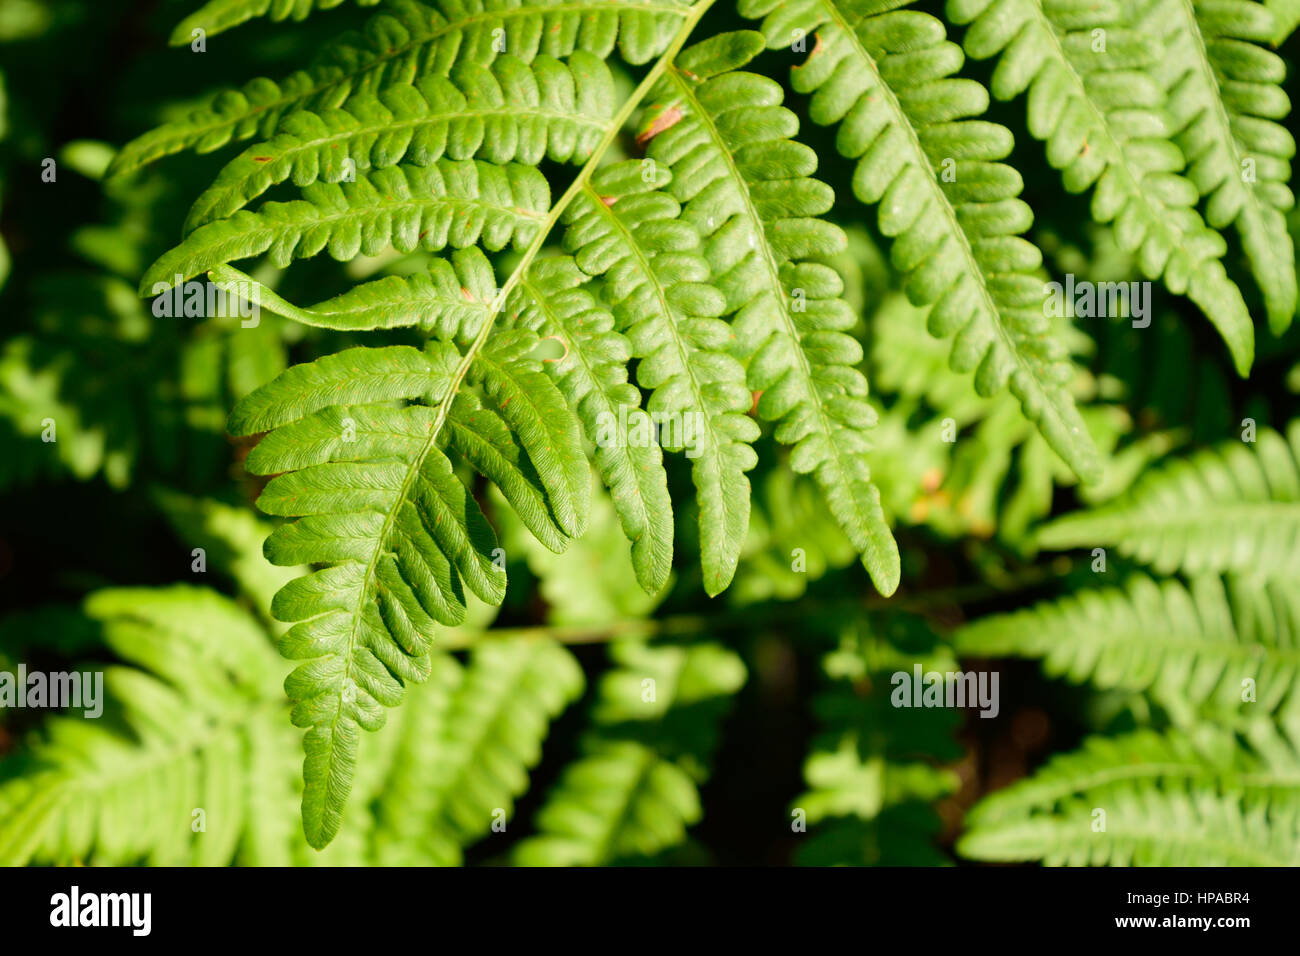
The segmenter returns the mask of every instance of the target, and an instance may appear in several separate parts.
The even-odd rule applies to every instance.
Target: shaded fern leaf
[[[1297,305],[1295,250],[1283,215],[1295,205],[1288,183],[1296,147],[1293,135],[1277,122],[1289,115],[1290,101],[1280,85],[1287,71],[1283,59],[1258,45],[1272,40],[1275,19],[1261,3],[1238,0],[1188,3],[1159,0],[1145,21],[1153,31],[1163,28],[1164,52],[1157,74],[1169,89],[1168,108],[1179,131],[1177,140],[1188,160],[1188,176],[1206,200],[1206,218],[1216,229],[1234,225],[1266,304],[1271,329],[1279,335],[1289,327]]]
[[[344,34],[323,49],[315,64],[278,82],[262,77],[216,96],[211,106],[145,134],[127,144],[114,159],[105,176],[120,176],[179,151],[211,152],[234,140],[272,136],[281,118],[292,111],[339,108],[352,96],[373,96],[384,89],[432,75],[445,75],[460,61],[491,63],[504,40],[504,48],[527,62],[539,54],[563,58],[580,49],[606,60],[616,49],[623,60],[638,66],[665,51],[690,9],[676,0],[506,0],[500,3],[483,0],[441,0],[430,6],[410,0],[389,0],[384,9],[369,20],[363,31]]]
[[[1176,294],[1187,294],[1216,326],[1230,350],[1239,373],[1246,375],[1253,357],[1253,329],[1243,298],[1221,263],[1227,244],[1197,213],[1198,190],[1174,135],[1179,127],[1166,108],[1168,92],[1158,73],[1164,54],[1157,27],[1133,5],[1107,1],[1085,7],[1020,0],[948,0],[948,15],[958,23],[971,23],[963,43],[968,54],[981,59],[1000,55],[991,90],[1000,99],[1011,99],[1028,90],[1027,125],[1031,134],[1045,143],[1048,162],[1061,170],[1066,190],[1079,193],[1093,187],[1092,218],[1112,225],[1120,247],[1135,254],[1145,275],[1162,281]]]
[[[708,760],[716,743],[717,724],[746,677],[743,662],[732,652],[714,644],[651,647],[640,641],[623,641],[611,648],[616,667],[601,679],[592,715],[595,726],[583,741],[584,756],[569,766],[536,817],[538,833],[515,847],[514,861],[521,865],[598,865],[622,861],[642,861],[680,844],[702,814],[697,787],[708,777]],[[644,680],[654,680],[653,699],[646,699]]]
[[[201,30],[208,36],[217,35],[253,19],[265,17],[276,23],[291,18],[296,21],[305,20],[312,12],[332,9],[342,4],[345,0],[209,0],[202,7],[178,23],[170,36],[169,43],[175,47],[191,44],[194,29]],[[382,0],[354,0],[359,7],[376,6]]]
[[[959,654],[986,657],[1010,655],[1042,658],[1045,672],[1076,682],[1090,681],[1100,688],[1146,691],[1180,723],[1189,724],[1202,712],[1239,718],[1259,713],[1300,714],[1300,695],[1294,694],[1300,675],[1300,601],[1283,586],[1229,580],[1227,586],[1216,577],[1197,578],[1190,588],[1173,579],[1157,583],[1140,575],[1125,588],[1088,590],[1013,613],[983,618],[959,630],[953,640]],[[1249,701],[1242,701],[1245,686],[1255,688]]]
[[[864,203],[879,204],[879,229],[893,240],[891,262],[908,277],[904,288],[914,305],[931,305],[927,327],[939,338],[956,333],[950,364],[955,371],[974,371],[977,391],[986,396],[1008,386],[1056,452],[1084,480],[1095,480],[1101,471],[1097,453],[1067,389],[1074,372],[1064,345],[1049,334],[1040,269],[1042,254],[1020,235],[1032,224],[1032,211],[1018,197],[1023,181],[1016,170],[1000,161],[1011,153],[1014,138],[1004,126],[977,119],[988,107],[988,93],[976,82],[951,76],[962,66],[961,48],[948,41],[942,22],[928,14],[898,9],[910,0],[743,0],[739,8],[743,16],[761,19],[769,48],[789,46],[794,30],[817,31],[817,41],[807,61],[791,72],[796,91],[811,94],[810,115],[818,125],[838,125],[837,150],[856,163],[852,190]]]
[[[1080,751],[1057,757],[1034,775],[986,798],[970,813],[970,829],[957,843],[958,852],[973,859],[1008,861],[1042,860],[1047,865],[1191,866],[1300,865],[1300,758],[1289,748],[1266,759],[1213,732],[1200,732],[1194,737],[1143,731],[1113,739],[1091,738]],[[1105,812],[1104,827],[1096,827],[1098,809]]]
[[[844,283],[834,269],[814,260],[842,250],[847,242],[840,228],[819,218],[834,202],[831,188],[809,176],[818,166],[813,150],[791,140],[799,125],[794,114],[781,106],[782,92],[776,81],[737,70],[762,50],[762,38],[751,30],[716,36],[681,52],[654,91],[657,103],[642,121],[640,140],[648,143],[647,156],[673,171],[667,191],[683,204],[682,218],[696,227],[704,238],[704,255],[714,270],[712,283],[724,294],[737,356],[745,362],[749,389],[759,392],[758,416],[777,423],[776,440],[793,446],[790,463],[797,472],[813,474],[881,594],[892,594],[900,580],[899,556],[865,458],[875,414],[866,401],[867,383],[855,366],[863,359],[860,344],[847,333],[856,319],[841,295]]]
[[[1180,570],[1190,574],[1230,572],[1263,578],[1292,579],[1300,572],[1300,422],[1292,422],[1285,438],[1269,428],[1259,429],[1254,443],[1230,441],[1183,459],[1173,459],[1146,472],[1126,495],[1094,510],[1064,516],[1041,529],[1037,540],[1045,548],[1112,546],[1165,574]]]
[[[546,178],[534,167],[512,164],[500,166],[480,161],[443,160],[426,167],[404,165],[375,170],[344,184],[315,183],[303,189],[303,200],[264,203],[256,213],[241,209],[232,216],[200,227],[161,257],[146,272],[140,283],[140,295],[155,295],[172,285],[230,261],[267,253],[272,263],[283,268],[296,258],[310,258],[323,250],[337,260],[347,261],[359,254],[373,255],[390,247],[402,252],[466,247],[478,243],[490,250],[527,243],[535,235],[551,202]]]
[[[959,784],[953,772],[935,765],[961,754],[953,738],[958,716],[951,710],[936,707],[914,712],[894,707],[891,691],[894,673],[909,674],[918,665],[928,672],[957,670],[957,662],[920,618],[898,615],[859,621],[845,627],[836,650],[824,657],[822,668],[827,684],[814,698],[812,706],[820,728],[802,768],[808,790],[796,797],[791,809],[802,811],[811,828],[809,844],[800,851],[800,863],[818,865],[927,863],[944,860],[929,838],[939,822],[926,804],[955,791]],[[844,857],[845,845],[864,851],[858,857]]]
[[[607,126],[616,99],[611,75],[602,60],[579,49],[565,62],[541,55],[528,64],[514,56],[501,55],[488,67],[472,61],[459,64],[448,76],[432,75],[415,84],[387,87],[374,96],[350,98],[341,109],[288,114],[271,140],[250,147],[224,167],[214,183],[193,203],[185,222],[186,234],[213,220],[227,218],[272,186],[290,179],[301,188],[319,180],[336,183],[365,170],[389,167],[403,161],[418,166],[428,166],[445,157],[454,160],[481,158],[497,164],[515,161],[533,167],[544,159],[578,163],[587,159]]]
[[[253,449],[246,463],[251,473],[274,475],[257,502],[268,513],[299,518],[274,532],[265,548],[273,563],[329,565],[289,584],[276,595],[272,610],[277,619],[296,623],[279,641],[285,657],[304,660],[286,682],[296,725],[308,728],[303,807],[305,832],[312,846],[324,846],[337,831],[355,765],[359,729],[376,730],[384,721],[383,708],[399,704],[406,684],[427,678],[435,623],[454,626],[465,619],[465,588],[492,605],[503,599],[505,582],[494,532],[447,456],[446,446],[457,447],[498,486],[545,545],[559,547],[584,524],[587,487],[575,479],[577,462],[587,480],[585,461],[572,420],[553,411],[563,399],[526,353],[537,340],[521,329],[467,362],[449,343],[431,343],[426,353],[404,346],[347,350],[289,370],[238,404],[227,427],[237,436],[275,429]],[[460,391],[467,380],[481,387],[484,405]]]
[[[117,865],[227,865],[237,854],[257,856],[259,839],[276,820],[291,827],[293,803],[259,806],[257,794],[273,790],[275,781],[260,774],[263,769],[292,781],[292,763],[262,769],[250,759],[259,742],[283,736],[283,702],[278,687],[283,668],[259,624],[231,600],[206,589],[179,585],[164,589],[117,589],[95,592],[85,602],[85,614],[102,628],[104,642],[121,658],[137,667],[113,666],[103,670],[105,705],[117,720],[86,720],[80,713],[50,718],[32,749],[20,758],[24,771],[0,785],[0,862]],[[195,806],[204,807],[206,828],[196,833],[191,826]],[[92,689],[86,686],[81,700],[89,706]]]

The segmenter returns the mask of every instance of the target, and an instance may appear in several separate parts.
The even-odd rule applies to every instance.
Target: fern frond
[[[801,813],[812,830],[799,858],[805,861],[827,854],[834,833],[853,834],[852,842],[873,851],[864,859],[834,858],[827,863],[904,863],[912,860],[882,857],[881,831],[891,820],[911,831],[904,844],[924,858],[933,858],[937,851],[922,838],[932,826],[922,813],[912,817],[908,811],[927,810],[923,805],[954,791],[959,786],[954,772],[934,764],[959,756],[953,735],[958,719],[950,709],[901,710],[891,704],[891,674],[911,671],[917,664],[927,671],[956,671],[958,663],[921,619],[901,614],[856,620],[845,625],[836,649],[823,658],[822,669],[827,684],[812,700],[819,727],[802,770],[808,790],[794,799],[792,811]]]
[[[991,88],[999,99],[1010,99],[1028,90],[1027,123],[1030,134],[1046,143],[1047,161],[1061,170],[1066,190],[1079,193],[1093,187],[1092,216],[1099,222],[1112,223],[1120,247],[1136,254],[1145,275],[1162,281],[1176,294],[1187,293],[1219,330],[1242,376],[1250,369],[1254,348],[1253,329],[1243,298],[1221,263],[1227,244],[1196,212],[1198,191],[1184,171],[1185,157],[1174,139],[1179,126],[1166,109],[1168,91],[1159,74],[1161,25],[1133,4],[1099,3],[1082,10],[1068,5],[1040,4],[1031,0],[949,0],[948,13],[956,22],[971,23],[963,44],[970,55],[981,59],[1001,54]]]
[[[1155,5],[1146,21],[1154,29],[1163,29],[1165,54],[1159,62],[1159,73],[1169,91],[1168,108],[1179,132],[1178,141],[1188,160],[1188,176],[1207,200],[1206,217],[1214,228],[1235,225],[1255,279],[1264,294],[1271,330],[1278,336],[1289,327],[1297,305],[1295,250],[1284,217],[1296,202],[1288,184],[1296,145],[1293,135],[1278,122],[1290,114],[1290,101],[1281,87],[1287,68],[1281,57],[1259,45],[1270,41],[1276,28],[1272,14],[1257,1],[1176,3],[1164,0]]]
[[[1177,722],[1187,724],[1202,712],[1239,717],[1300,710],[1300,696],[1293,694],[1300,676],[1300,602],[1280,584],[1265,584],[1208,577],[1195,579],[1190,588],[1173,579],[1160,582],[1137,576],[1126,588],[1092,589],[1009,614],[983,618],[959,630],[952,640],[958,653],[991,658],[1009,654],[1042,658],[1045,672],[1076,682],[1090,681],[1100,688],[1145,691],[1166,708]]]
[[[371,837],[375,860],[382,865],[412,865],[431,860],[457,860],[460,848],[488,834],[502,810],[509,816],[515,800],[527,787],[529,770],[537,763],[551,721],[583,691],[583,675],[572,655],[557,643],[539,640],[484,640],[474,650],[467,666],[461,669],[449,655],[435,655],[433,679],[413,690],[401,716],[398,749],[374,806],[376,825]]]
[[[405,683],[427,677],[434,621],[451,626],[464,620],[464,587],[492,605],[500,602],[506,586],[494,532],[444,451],[451,444],[494,481],[544,543],[561,547],[585,522],[587,469],[575,424],[564,411],[562,397],[526,354],[537,339],[520,329],[482,351],[461,356],[449,343],[432,343],[425,353],[406,347],[350,350],[291,369],[241,402],[228,424],[233,435],[273,430],[250,454],[246,465],[253,474],[275,474],[258,501],[264,512],[300,518],[276,531],[266,545],[273,563],[326,563],[328,567],[292,582],[277,594],[272,611],[278,619],[297,623],[280,641],[286,657],[307,659],[286,682],[297,724],[308,728],[304,823],[310,843],[322,847],[337,830],[353,769],[358,730],[382,726],[384,709],[400,702]],[[482,387],[487,404],[481,406],[459,391],[467,381]],[[484,446],[475,449],[471,437],[485,430]],[[425,401],[394,408],[392,401]]]
[[[950,362],[954,371],[974,371],[977,391],[986,396],[1008,386],[1053,448],[1083,480],[1096,480],[1100,469],[1097,454],[1066,387],[1073,374],[1064,346],[1048,334],[1038,249],[1020,236],[1032,223],[1032,210],[1020,199],[1021,175],[1000,161],[1011,152],[1014,137],[1003,126],[977,119],[988,106],[988,93],[976,82],[952,77],[962,63],[961,49],[947,40],[943,23],[927,14],[895,9],[909,0],[807,0],[778,5],[777,0],[743,0],[741,15],[761,19],[769,48],[790,46],[795,30],[817,31],[817,42],[807,61],[792,71],[792,85],[811,96],[810,117],[820,125],[838,125],[837,150],[856,163],[853,191],[865,204],[879,204],[880,231],[893,238],[892,263],[907,276],[906,291],[914,305],[932,304],[927,327],[940,338],[957,333]]]
[[[579,49],[565,63],[545,55],[528,62],[503,54],[488,67],[472,61],[456,66],[449,76],[432,75],[415,84],[386,87],[375,96],[350,98],[341,109],[313,112],[304,110],[287,115],[270,141],[253,145],[225,166],[213,184],[193,204],[184,223],[186,234],[211,221],[228,217],[273,186],[290,179],[301,188],[319,180],[337,183],[360,171],[389,167],[402,162],[425,167],[443,158],[462,160],[480,158],[499,165],[514,161],[533,167],[545,158],[560,162],[585,162],[606,129],[616,101],[612,76],[602,60]]]
[[[619,440],[617,422],[624,415],[629,433],[639,428],[649,435],[651,422],[640,406],[640,392],[628,382],[627,364],[633,352],[627,338],[615,330],[615,318],[583,287],[588,278],[570,258],[553,257],[535,262],[507,306],[513,322],[542,336],[559,340],[565,347],[565,356],[547,362],[545,367],[580,418],[585,434],[596,446],[594,460],[602,480],[608,488],[625,535],[631,543],[633,564],[639,584],[650,595],[662,591],[670,575],[673,549],[673,513],[659,441]]]
[[[170,36],[169,43],[174,46],[183,46],[191,43],[194,29],[202,29],[207,36],[217,35],[253,19],[265,17],[276,23],[291,18],[296,21],[305,20],[312,12],[332,9],[342,4],[345,0],[209,0],[202,7],[179,22]],[[355,0],[359,7],[376,6],[382,0]]]
[[[657,441],[668,451],[687,451],[698,496],[701,557],[706,591],[714,596],[732,580],[749,522],[750,490],[746,473],[758,460],[750,445],[760,435],[758,425],[746,415],[752,403],[743,366],[727,352],[732,330],[720,317],[726,310],[725,298],[710,282],[710,268],[700,251],[698,234],[675,199],[655,188],[668,178],[661,168],[646,182],[640,164],[631,161],[600,170],[568,209],[564,241],[580,269],[592,276],[601,276],[605,300],[611,305],[616,326],[630,344],[632,356],[639,359],[638,382],[652,393],[646,411],[681,426],[660,430]],[[646,422],[629,420],[629,432]]]
[[[1232,441],[1153,468],[1141,477],[1128,494],[1094,510],[1068,515],[1044,527],[1037,537],[1042,548],[1113,546],[1165,575],[1180,570],[1190,574],[1231,572],[1249,576],[1287,580],[1300,574],[1300,422],[1292,422],[1285,439],[1272,429],[1260,428],[1253,443]]]
[[[717,724],[746,677],[744,665],[734,653],[717,645],[649,646],[639,641],[623,641],[610,650],[617,667],[602,678],[591,717],[596,726],[583,742],[584,756],[569,767],[536,816],[537,834],[516,847],[514,860],[521,865],[597,865],[651,857],[680,843],[702,814],[697,787],[708,777],[708,760],[716,743]]]
[[[817,165],[814,151],[789,139],[799,126],[794,114],[780,105],[782,93],[775,81],[738,70],[763,49],[761,37],[750,30],[716,36],[681,53],[655,89],[656,105],[642,121],[641,141],[648,141],[647,156],[673,171],[667,190],[684,205],[682,216],[704,236],[704,255],[713,267],[713,283],[725,294],[737,354],[746,362],[749,388],[759,392],[758,416],[777,423],[776,440],[793,446],[791,465],[797,472],[813,474],[880,593],[890,595],[896,589],[900,574],[898,553],[865,459],[875,414],[866,401],[867,383],[855,366],[863,358],[859,343],[845,332],[855,323],[852,311],[840,296],[844,283],[833,269],[813,260],[841,250],[847,242],[841,229],[816,217],[829,210],[834,197],[828,186],[809,177]]]
[[[295,111],[338,108],[353,96],[374,96],[381,90],[434,75],[445,75],[459,62],[491,63],[504,40],[505,50],[527,62],[540,54],[563,58],[580,49],[605,60],[617,49],[623,61],[639,66],[665,51],[692,10],[679,0],[511,0],[499,3],[482,0],[437,0],[433,7],[410,0],[389,0],[383,11],[371,18],[362,32],[345,34],[327,46],[309,69],[296,72],[278,83],[262,77],[215,97],[212,105],[143,135],[127,144],[115,157],[105,176],[120,176],[167,156],[190,148],[201,153],[215,151],[233,140],[272,136],[281,118]]]
[[[1006,861],[1041,860],[1048,865],[1136,865],[1141,866],[1300,865],[1300,761],[1294,753],[1280,765],[1240,748],[1230,739],[1219,739],[1207,748],[1205,738],[1143,731],[1114,739],[1091,738],[1080,751],[1058,757],[1032,777],[984,799],[969,817],[971,828],[957,843],[958,851],[969,858]]]
[[[263,784],[245,758],[258,740],[282,734],[283,703],[278,687],[283,668],[257,622],[230,600],[205,589],[178,585],[165,589],[121,589],[96,592],[85,602],[85,613],[100,624],[106,644],[122,658],[145,669],[113,666],[104,670],[104,689],[110,705],[120,708],[121,721],[81,719],[81,715],[51,718],[28,758],[28,771],[0,786],[0,806],[15,808],[0,817],[0,861],[17,866],[29,861],[121,865],[144,861],[157,865],[226,865],[235,855],[246,828],[255,826],[250,797]],[[196,832],[193,827],[195,807],[204,809],[206,827]],[[284,819],[293,802],[267,811]]]
[[[513,243],[522,247],[536,235],[550,206],[549,186],[543,174],[529,165],[443,160],[426,167],[403,165],[376,170],[343,184],[315,183],[304,188],[302,200],[266,203],[255,213],[240,209],[232,217],[199,227],[151,266],[140,282],[141,296],[157,295],[163,290],[224,263],[265,253],[275,265],[283,267],[296,258],[310,258],[323,250],[342,262],[361,254],[372,255],[391,247],[399,251],[457,249],[478,243],[492,251]]]

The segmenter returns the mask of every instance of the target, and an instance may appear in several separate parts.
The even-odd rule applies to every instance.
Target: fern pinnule
[[[665,51],[684,22],[691,16],[691,7],[677,0],[506,0],[500,3],[481,0],[438,0],[431,6],[411,0],[388,0],[360,32],[346,33],[324,47],[313,65],[278,82],[263,77],[218,95],[210,106],[137,137],[117,154],[105,176],[122,176],[166,156],[189,149],[206,154],[233,141],[271,137],[283,116],[297,111],[339,108],[352,96],[374,96],[386,89],[434,75],[447,75],[458,62],[492,63],[503,44],[511,54],[529,62],[540,53],[561,59],[580,49],[606,60],[616,49],[623,60],[634,65],[644,64]]]
[[[452,160],[483,159],[499,165],[514,161],[533,167],[545,158],[560,162],[585,162],[605,131],[616,103],[612,76],[602,60],[579,49],[565,62],[541,54],[530,63],[504,54],[487,66],[471,61],[456,66],[449,76],[431,75],[414,84],[385,87],[375,96],[350,98],[341,109],[293,112],[284,118],[271,141],[254,144],[226,165],[213,183],[193,204],[184,224],[186,234],[213,220],[226,218],[276,184],[289,180],[301,188],[316,181],[339,182],[358,172],[403,163],[426,167],[445,157]]]
[[[1242,376],[1250,367],[1254,349],[1253,329],[1244,300],[1220,261],[1227,248],[1222,236],[1207,226],[1195,208],[1199,196],[1174,135],[1178,128],[1166,109],[1167,91],[1158,74],[1164,50],[1146,15],[1117,2],[1095,4],[1085,11],[1022,0],[948,0],[949,17],[970,25],[963,42],[968,54],[979,59],[1000,56],[991,87],[998,99],[1010,99],[1027,91],[1027,123],[1030,134],[1044,142],[1049,163],[1061,170],[1065,188],[1073,193],[1093,189],[1091,208],[1095,221],[1112,224],[1120,247],[1137,254],[1139,267],[1152,279],[1161,279],[1176,294],[1187,293],[1219,330]]]
[[[877,205],[881,232],[894,239],[890,257],[906,278],[905,289],[913,304],[930,306],[928,329],[940,338],[956,334],[950,364],[955,371],[974,371],[977,391],[986,396],[1008,386],[1057,453],[1083,480],[1096,480],[1101,465],[1067,387],[1074,373],[1064,346],[1052,336],[1045,312],[1040,251],[1020,236],[1033,222],[1030,207],[1018,198],[1023,183],[1017,170],[999,161],[1010,154],[1014,139],[1006,127],[976,118],[987,110],[988,94],[976,81],[952,77],[963,62],[961,48],[947,40],[943,22],[925,13],[895,9],[906,3],[859,0],[803,0],[787,5],[771,0],[743,0],[740,13],[760,20],[769,48],[788,47],[792,36],[818,31],[813,52],[790,74],[796,91],[811,94],[810,117],[819,125],[838,125],[837,150],[856,162],[852,191],[862,202]]]
[[[323,251],[343,262],[360,254],[373,255],[391,247],[403,252],[466,247],[477,243],[492,251],[511,244],[524,245],[537,233],[550,206],[549,186],[543,174],[533,167],[513,163],[501,166],[479,160],[443,160],[426,167],[406,165],[377,169],[342,184],[315,183],[304,188],[302,200],[264,203],[256,213],[241,209],[228,218],[202,225],[160,258],[146,272],[140,283],[141,295],[155,295],[165,288],[230,261],[267,253],[272,263],[282,267],[297,258],[309,258]]]
[[[1094,509],[1064,516],[1042,528],[1037,538],[1042,547],[1056,549],[1112,545],[1164,575],[1181,570],[1189,574],[1232,572],[1247,576],[1288,580],[1300,573],[1300,421],[1290,423],[1285,438],[1270,428],[1259,428],[1254,442],[1229,441],[1186,458],[1170,460],[1145,472],[1127,495]]]
[[[898,553],[865,459],[875,414],[866,401],[867,383],[855,366],[863,358],[860,344],[846,332],[856,320],[841,296],[843,282],[833,269],[814,260],[842,250],[847,240],[840,228],[819,218],[834,200],[831,188],[809,176],[817,166],[815,152],[791,139],[798,129],[797,117],[782,105],[779,83],[740,69],[762,50],[762,36],[752,31],[738,31],[711,38],[682,52],[654,91],[658,104],[642,121],[641,139],[648,142],[647,157],[673,171],[667,191],[683,204],[683,218],[700,230],[716,287],[725,295],[737,356],[746,362],[749,388],[760,393],[757,415],[777,423],[776,440],[794,446],[789,463],[797,472],[813,474],[879,591],[887,596],[897,588],[900,573]]]
[[[250,20],[265,17],[275,22],[291,19],[302,22],[314,11],[324,11],[339,7],[345,0],[208,0],[203,6],[177,23],[168,42],[174,46],[190,45],[195,30],[202,30],[204,35],[212,36],[234,28]],[[359,7],[376,6],[382,0],[354,0]]]

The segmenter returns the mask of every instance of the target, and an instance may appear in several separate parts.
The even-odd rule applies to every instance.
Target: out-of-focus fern
[[[970,858],[1005,861],[1041,860],[1048,865],[1223,866],[1294,866],[1300,863],[1300,756],[1284,745],[1263,756],[1208,728],[1195,736],[1144,731],[1117,738],[1092,738],[1079,751],[1055,758],[1036,774],[984,800],[969,816],[970,829],[958,843],[959,852]]]
[[[702,817],[698,789],[706,781],[722,715],[746,678],[744,665],[736,654],[713,643],[653,646],[641,641],[621,641],[610,648],[615,667],[601,678],[591,715],[594,726],[583,741],[583,755],[568,767],[534,820],[539,834],[523,841],[516,849],[513,860],[523,865],[595,865],[645,860],[683,843],[687,829]]]
[[[958,669],[956,660],[920,620],[903,614],[858,620],[844,629],[838,649],[826,656],[822,666],[829,685],[814,698],[813,707],[822,728],[805,763],[804,776],[809,790],[794,800],[795,820],[814,826],[798,856],[805,865],[913,865],[938,863],[944,859],[932,843],[939,822],[927,804],[957,789],[955,774],[934,764],[959,756],[953,735],[958,718],[950,709],[899,710],[890,705],[891,674],[903,671],[910,679],[915,665],[926,671],[954,672]]]
[[[1230,441],[1182,459],[1174,459],[1145,473],[1128,494],[1094,510],[1068,515],[1044,527],[1038,539],[1045,548],[1114,546],[1165,575],[1180,569],[1190,574],[1231,572],[1263,578],[1294,579],[1300,568],[1300,421],[1289,425],[1286,437],[1264,426],[1254,433],[1254,441]]]
[[[1281,584],[1199,578],[1189,588],[1172,579],[1157,583],[1139,576],[1125,588],[1088,589],[1061,600],[1009,614],[983,618],[957,632],[953,646],[961,654],[982,657],[1021,656],[1042,658],[1045,671],[1077,682],[1090,681],[1101,688],[1147,691],[1178,723],[1191,723],[1199,717],[1244,720],[1273,714],[1280,723],[1300,717],[1300,697],[1295,693],[1300,674],[1300,605],[1295,594]]]

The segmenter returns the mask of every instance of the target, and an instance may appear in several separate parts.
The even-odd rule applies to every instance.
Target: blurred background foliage
[[[256,329],[232,319],[156,318],[133,291],[143,267],[175,242],[189,202],[223,165],[219,155],[167,159],[120,182],[100,183],[115,146],[250,76],[278,76],[309,60],[327,38],[364,23],[370,11],[349,3],[302,22],[218,35],[202,55],[164,42],[194,0],[0,0],[0,517],[0,668],[106,668],[112,704],[101,721],[0,709],[0,862],[386,863],[951,864],[971,806],[1096,734],[1135,734],[1137,753],[1196,749],[1164,734],[1181,719],[1123,680],[1090,689],[1040,671],[1019,646],[950,641],[968,622],[1098,585],[1089,557],[1039,553],[1035,533],[1046,519],[1125,498],[1153,461],[1237,438],[1244,417],[1281,431],[1300,412],[1297,328],[1278,341],[1259,325],[1259,357],[1249,382],[1237,379],[1208,322],[1156,286],[1153,324],[1140,332],[1123,320],[1083,319],[1069,332],[1080,371],[1073,389],[1108,466],[1102,484],[1081,489],[1008,397],[979,398],[899,290],[871,217],[846,201],[838,211],[851,245],[838,261],[868,354],[864,364],[881,417],[872,466],[901,543],[904,585],[891,601],[880,601],[809,480],[771,466],[784,452],[763,439],[749,541],[732,588],[715,601],[703,597],[692,533],[679,533],[674,582],[658,600],[638,589],[608,502],[598,502],[588,535],[562,557],[541,549],[498,508],[512,580],[505,606],[448,635],[432,677],[365,747],[352,813],[339,840],[322,855],[305,847],[297,820],[300,755],[280,684],[287,667],[274,652],[268,599],[293,570],[271,568],[260,555],[267,525],[251,508],[260,484],[240,466],[248,445],[224,435],[231,404],[287,367],[349,345],[348,335],[298,326],[264,312]],[[992,108],[1018,135],[1016,155],[1049,271],[1102,281],[1139,278],[1133,263],[1088,216],[1086,198],[1065,195],[1013,102]],[[958,653],[1002,672],[1000,715],[889,706],[891,672],[958,669]],[[319,259],[255,275],[293,301],[316,301],[347,287],[335,262]],[[801,135],[824,158],[819,174],[845,195],[850,171],[822,129],[805,122]],[[346,278],[422,269],[426,254],[354,261]],[[1119,586],[1140,563],[1111,549],[1103,583]],[[1012,859],[994,825],[967,855]],[[1018,857],[1102,862],[1064,849]],[[207,831],[189,829],[191,806],[207,809]],[[656,680],[654,707],[641,706],[645,678]],[[1300,776],[1292,772],[1286,797],[1300,803]],[[1295,755],[1274,739],[1272,754],[1283,763]],[[1017,812],[994,804],[986,820]],[[690,483],[676,459],[671,481]]]

